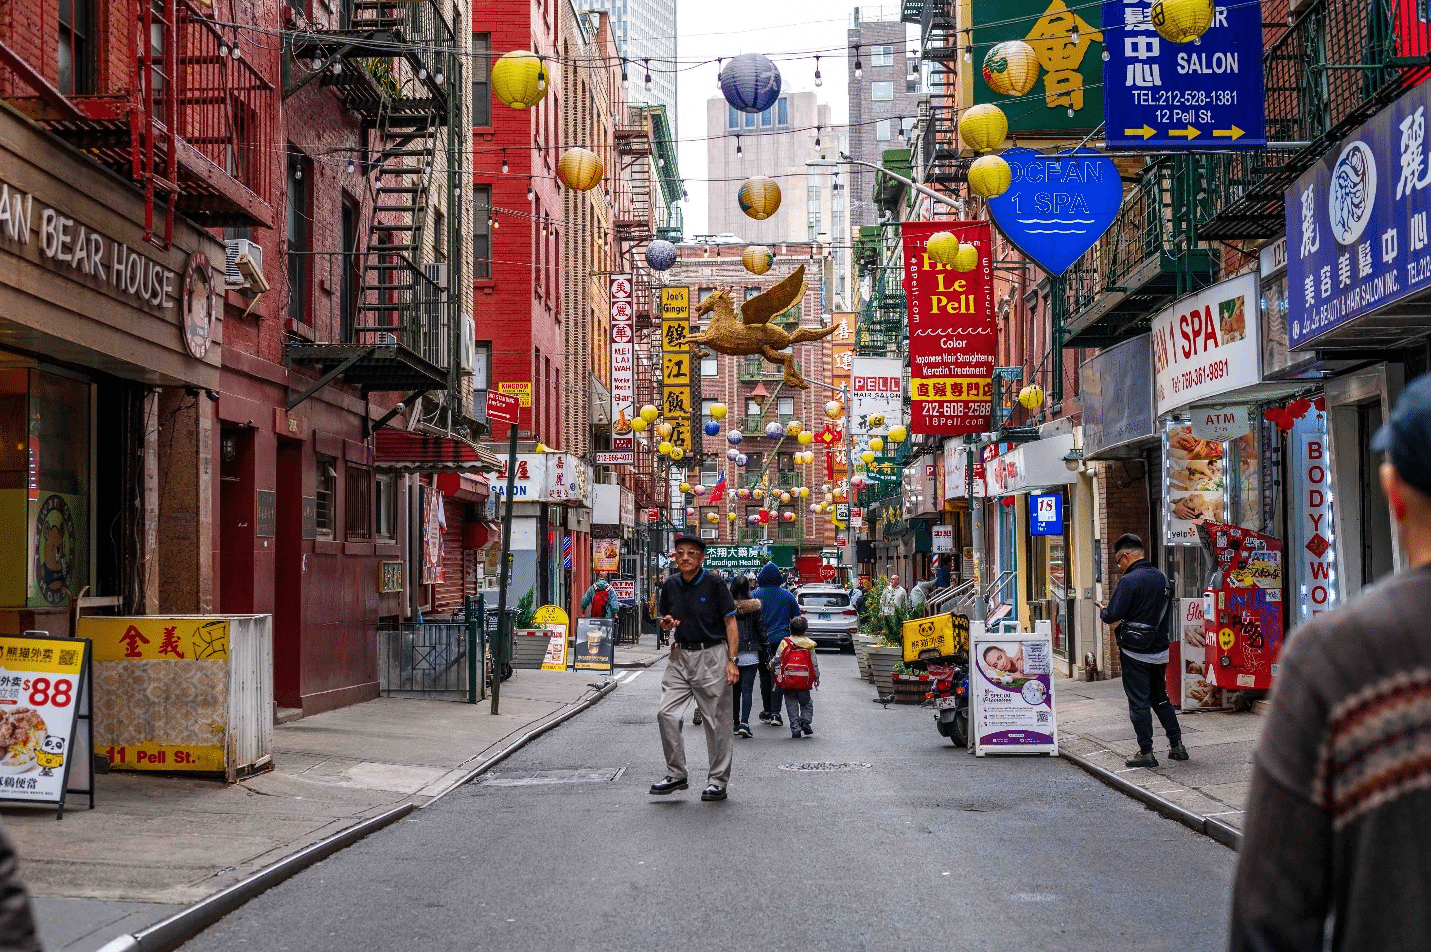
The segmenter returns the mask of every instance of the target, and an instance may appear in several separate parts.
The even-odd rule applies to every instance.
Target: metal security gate
[[[378,633],[380,688],[385,696],[401,696],[419,694],[450,694],[466,696],[469,690],[469,627],[463,622],[444,623],[407,623],[381,628]]]

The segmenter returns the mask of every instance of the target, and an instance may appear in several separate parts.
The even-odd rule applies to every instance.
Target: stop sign
[[[819,575],[822,581],[829,583],[834,582],[837,577],[837,570],[835,566],[827,564],[823,564],[819,571]]]

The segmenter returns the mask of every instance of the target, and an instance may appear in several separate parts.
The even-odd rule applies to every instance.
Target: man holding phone
[[[702,801],[724,801],[732,764],[732,694],[728,687],[739,682],[737,612],[727,584],[718,573],[702,569],[706,545],[699,537],[683,535],[676,537],[674,560],[677,570],[663,581],[658,598],[659,626],[673,640],[670,657],[663,679],[658,721],[668,774],[650,788],[651,795],[666,795],[688,788],[685,754],[681,733],[684,707],[693,697],[703,718],[709,758],[708,783],[702,793]]]

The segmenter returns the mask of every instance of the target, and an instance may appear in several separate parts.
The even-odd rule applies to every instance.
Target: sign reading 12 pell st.
[[[1216,5],[1213,24],[1197,41],[1176,44],[1158,35],[1151,20],[1151,0],[1103,0],[1104,23],[1110,37],[1104,66],[1105,138],[1109,148],[1209,149],[1258,147],[1266,144],[1262,9],[1258,3],[1228,2]]]

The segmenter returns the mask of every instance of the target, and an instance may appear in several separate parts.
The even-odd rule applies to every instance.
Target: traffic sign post
[[[509,447],[506,478],[505,507],[502,522],[501,549],[499,565],[498,630],[496,649],[493,653],[493,665],[491,714],[499,714],[501,665],[507,661],[507,651],[511,641],[511,622],[506,613],[512,560],[510,552],[514,487],[516,477],[520,403],[518,396],[489,391],[487,412],[489,419],[507,423],[509,427]]]
[[[1262,10],[1259,4],[1218,4],[1212,26],[1195,42],[1176,44],[1158,35],[1153,25],[1150,0],[1103,0],[1104,26],[1120,25],[1116,33],[1110,30],[1104,71],[1105,139],[1108,148],[1205,151],[1262,147],[1266,145]]]

